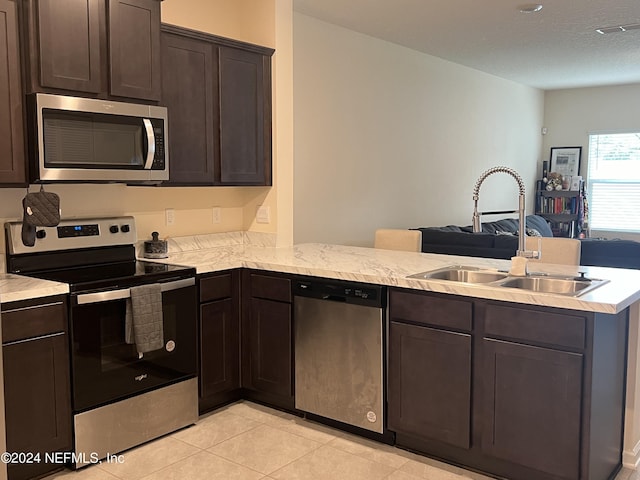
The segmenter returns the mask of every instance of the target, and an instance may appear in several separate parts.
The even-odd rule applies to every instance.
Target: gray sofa
[[[504,259],[508,259],[515,255],[518,245],[517,231],[518,233],[518,219],[504,219],[493,222],[482,223],[482,233],[473,233],[471,226],[460,227],[452,225],[441,227],[424,227],[415,229],[422,231],[422,251],[428,253],[434,253]],[[587,265],[626,268],[640,269],[640,242],[624,240],[581,239],[581,265]],[[553,233],[544,218],[534,215],[528,215],[526,219],[526,226],[529,233],[538,234],[547,237],[552,237]]]

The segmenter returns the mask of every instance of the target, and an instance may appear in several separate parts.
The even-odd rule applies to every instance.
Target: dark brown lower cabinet
[[[562,478],[578,479],[580,468],[581,421],[583,354],[567,352],[486,338],[483,342],[484,362],[483,387],[485,394],[483,414],[482,449],[487,454]]]
[[[389,385],[389,428],[396,433],[396,443],[400,446],[511,480],[608,480],[621,468],[628,310],[613,315],[507,303],[390,288]]]
[[[41,461],[32,463],[21,462],[8,464],[8,480],[21,480],[43,475],[64,466],[45,461],[45,454],[71,451],[72,445],[69,352],[67,328],[66,301],[63,297],[40,304],[32,302],[16,302],[2,305],[2,327],[6,436],[7,452],[39,454]]]
[[[402,431],[410,434],[429,437],[435,440],[466,448],[470,447],[471,379],[471,335],[440,330],[392,321],[390,325],[389,344],[389,428],[395,431]]]
[[[200,296],[199,389],[199,408],[200,414],[243,397],[280,408],[293,409],[293,352],[291,290],[289,277],[275,273],[260,273],[247,270],[229,270],[199,277]]]
[[[294,409],[293,374],[293,338],[291,282],[286,276],[245,271],[243,281],[243,308],[242,341],[243,349],[242,382],[248,398],[267,403],[286,409]]]
[[[240,352],[239,271],[233,270],[199,278],[200,294],[200,310],[199,347],[200,351],[199,372],[199,409],[201,413],[240,398]]]

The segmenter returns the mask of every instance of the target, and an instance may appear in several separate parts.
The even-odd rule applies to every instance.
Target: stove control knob
[[[129,224],[125,224],[121,226],[120,229],[123,233],[127,233],[130,232],[130,226]]]
[[[119,227],[116,225],[112,225],[109,227],[109,231],[113,234],[118,233],[119,231]]]
[[[37,230],[36,233],[36,238],[40,239],[44,239],[46,236],[46,231],[44,230]]]

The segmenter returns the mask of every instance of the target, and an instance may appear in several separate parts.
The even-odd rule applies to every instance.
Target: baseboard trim
[[[640,441],[638,441],[632,450],[624,450],[623,455],[622,462],[624,467],[629,469],[638,470],[640,465]]]

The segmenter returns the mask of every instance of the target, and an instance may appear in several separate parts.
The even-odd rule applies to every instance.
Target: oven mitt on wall
[[[58,225],[60,221],[60,200],[57,194],[50,192],[45,192],[42,184],[39,192],[33,193],[28,192],[22,201],[23,205],[22,239],[24,246],[35,246],[36,230],[36,226],[44,226],[49,227]]]

